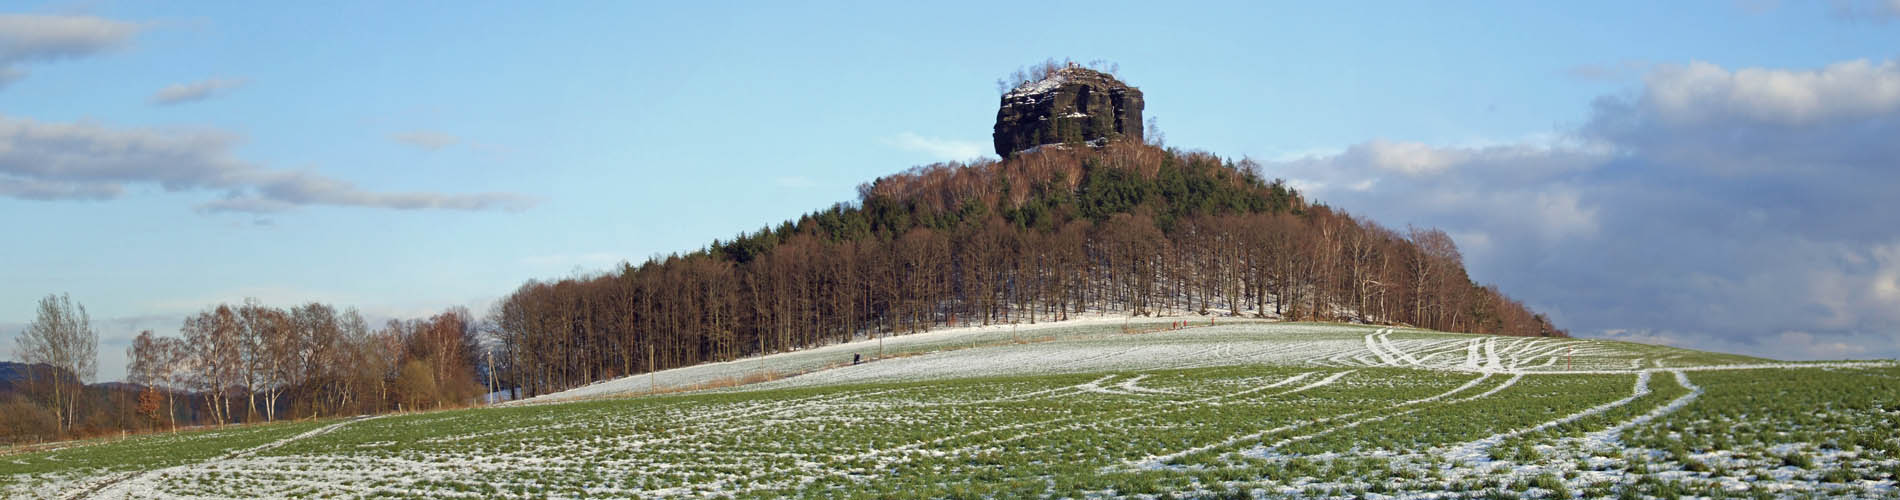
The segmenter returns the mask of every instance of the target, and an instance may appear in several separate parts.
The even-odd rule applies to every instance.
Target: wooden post
[[[653,346],[649,343],[648,348],[649,360],[650,392],[657,393],[657,379],[656,377],[657,367],[654,360],[655,359]]]

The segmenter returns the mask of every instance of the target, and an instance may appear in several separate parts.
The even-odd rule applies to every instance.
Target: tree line
[[[83,306],[62,295],[43,298],[35,318],[16,345],[16,355],[24,362],[18,385],[0,395],[0,441],[25,442],[203,425],[272,421],[280,419],[362,414],[469,404],[486,391],[478,322],[462,307],[419,320],[391,320],[373,329],[359,312],[316,302],[282,309],[254,301],[213,306],[184,318],[177,336],[161,336],[148,329],[138,334],[127,348],[127,384],[86,385],[96,372],[97,335]]]
[[[1208,314],[1407,325],[1450,331],[1538,336],[1567,336],[1550,321],[1495,289],[1469,280],[1454,241],[1441,230],[1417,228],[1396,231],[1320,204],[1310,204],[1282,181],[1265,181],[1255,163],[1120,142],[1104,148],[1051,149],[1010,159],[929,165],[861,185],[859,199],[687,253],[667,255],[602,273],[548,281],[531,280],[495,304],[488,317],[497,340],[496,375],[504,386],[536,395],[618,376],[951,325],[1061,320],[1075,314]]]

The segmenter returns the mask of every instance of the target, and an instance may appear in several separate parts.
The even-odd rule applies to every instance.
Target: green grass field
[[[1792,364],[1634,344],[1562,340],[1540,342],[1341,326],[1252,323],[1199,331],[1097,336],[1032,344],[984,346],[872,363],[808,381],[791,378],[757,388],[261,426],[163,436],[3,457],[0,474],[6,497],[175,498],[778,498],[1236,498],[1259,497],[1366,498],[1421,496],[1451,498],[1893,497],[1900,494],[1900,369],[1889,363]],[[1268,353],[1310,351],[1281,361],[1169,368],[1140,357],[1155,345],[1198,344],[1227,339],[1206,349]],[[878,381],[884,370],[918,369],[1023,351],[1045,354],[1045,365],[1008,370],[973,365],[975,376]],[[1068,373],[1048,368],[1101,355],[1103,345],[1125,357],[1126,370],[1096,370],[1093,360]],[[1548,356],[1588,351],[1587,369],[1568,369]],[[1340,342],[1357,345],[1362,355],[1345,354]],[[1477,357],[1480,370],[1457,369]]]

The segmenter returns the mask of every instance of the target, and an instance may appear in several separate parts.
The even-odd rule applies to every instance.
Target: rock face
[[[1005,159],[1024,150],[1052,144],[1079,144],[1100,145],[1114,139],[1126,138],[1139,141],[1143,139],[1142,94],[1139,89],[1125,84],[1108,74],[1071,65],[1052,72],[1043,79],[1022,84],[1003,96],[993,134],[996,152]]]

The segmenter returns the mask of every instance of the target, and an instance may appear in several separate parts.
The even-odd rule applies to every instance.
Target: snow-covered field
[[[514,404],[555,402],[604,397],[645,394],[711,385],[719,381],[738,380],[758,373],[799,374],[825,370],[849,363],[855,353],[871,360],[879,356],[896,357],[1013,343],[1018,341],[1100,335],[1106,332],[1120,332],[1123,327],[1150,328],[1175,322],[1180,319],[1133,319],[1117,316],[1088,316],[1067,321],[1017,325],[1000,325],[945,328],[925,332],[862,340],[758,357],[665,370],[650,374],[633,375],[521,400]]]
[[[908,380],[937,380],[950,378],[1254,365],[1289,365],[1343,367],[1386,366],[1455,371],[1505,373],[1606,373],[1667,368],[1705,369],[1757,364],[1778,365],[1767,360],[1613,341],[1482,336],[1333,324],[1277,323],[1242,319],[1174,318],[1093,317],[1062,322],[939,329],[930,332],[826,346],[818,348],[630,376],[522,400],[520,404],[632,395],[715,385],[761,373],[801,375],[743,388],[749,390]],[[872,362],[849,365],[855,353]]]
[[[1900,368],[1890,362],[1790,363],[1619,342],[1493,337],[1356,326],[1189,319],[1190,328],[1173,328],[1180,319],[1097,319],[1053,324],[952,329],[884,340],[884,358],[844,367],[853,353],[875,357],[876,340],[619,379],[505,407],[206,432],[0,458],[0,497],[55,498],[650,498],[654,497],[1061,498],[1140,497],[1489,498],[1895,496],[1900,457]],[[761,370],[804,374],[744,387],[636,397],[614,397],[743,377]],[[172,459],[178,449],[209,451]]]

